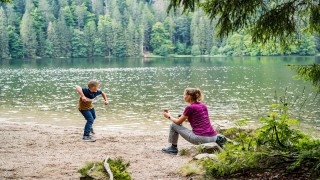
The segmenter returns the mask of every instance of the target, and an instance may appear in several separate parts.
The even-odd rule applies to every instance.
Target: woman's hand
[[[169,112],[164,112],[163,114],[165,118],[167,118],[171,117]]]

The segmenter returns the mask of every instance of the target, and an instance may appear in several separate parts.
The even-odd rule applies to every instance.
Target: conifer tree
[[[0,59],[4,59],[9,58],[9,39],[7,29],[7,18],[4,11],[2,7],[0,7]]]

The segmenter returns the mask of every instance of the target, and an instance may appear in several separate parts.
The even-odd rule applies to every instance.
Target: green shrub
[[[210,54],[212,56],[219,54],[218,49],[218,47],[216,46],[212,46]]]
[[[200,49],[198,45],[193,45],[191,51],[191,53],[194,57],[195,56],[201,55],[201,53]]]
[[[289,105],[286,103],[281,104],[275,104],[271,105],[271,112],[266,116],[261,118],[262,126],[256,130],[247,132],[239,130],[240,125],[241,126],[245,124],[246,120],[239,121],[237,124],[238,128],[232,128],[224,132],[227,134],[232,134],[234,142],[227,143],[224,148],[226,150],[217,155],[218,160],[213,160],[207,159],[201,161],[206,171],[207,178],[222,177],[244,172],[278,168],[283,169],[288,173],[294,170],[298,170],[305,171],[306,167],[310,172],[311,176],[320,176],[320,139],[313,139],[309,136],[304,134],[291,126],[299,124],[298,120],[291,118],[288,112]]]
[[[177,42],[176,45],[176,53],[179,55],[186,55],[187,53],[186,54],[187,45],[184,43]]]

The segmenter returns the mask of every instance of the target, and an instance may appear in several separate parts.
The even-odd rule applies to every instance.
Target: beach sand
[[[154,133],[153,131],[140,133],[121,131],[107,132],[101,129],[95,129],[97,142],[82,142],[82,128],[74,127],[56,126],[39,124],[2,121],[0,123],[0,179],[79,179],[81,175],[77,172],[87,161],[102,161],[108,156],[112,158],[122,157],[125,161],[131,163],[128,170],[134,179],[188,179],[178,174],[177,170],[191,159],[190,157],[176,156],[162,153],[161,149],[167,145],[167,133]],[[180,137],[179,145],[180,149],[192,146]]]

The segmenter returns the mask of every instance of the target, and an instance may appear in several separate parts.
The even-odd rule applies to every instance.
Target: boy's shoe
[[[177,155],[178,153],[178,148],[177,147],[169,146],[171,147],[164,148],[163,147],[162,152],[170,154]]]
[[[95,133],[93,129],[92,127],[90,130],[91,135],[92,134],[96,134]]]
[[[93,137],[89,136],[83,136],[83,137],[82,141],[87,142],[95,142],[96,141]]]

